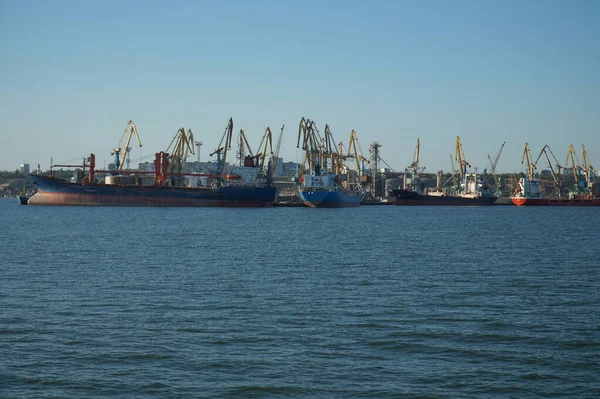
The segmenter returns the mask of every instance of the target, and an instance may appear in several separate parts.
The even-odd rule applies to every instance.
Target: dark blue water
[[[200,397],[223,398],[430,398],[490,397],[495,398],[598,397],[600,392],[600,208],[426,207],[376,206],[335,210],[299,208],[243,209],[28,207],[11,200],[0,200],[0,398]]]

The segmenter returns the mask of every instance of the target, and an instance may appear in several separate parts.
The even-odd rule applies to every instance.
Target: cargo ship
[[[490,189],[486,182],[485,174],[467,173],[467,166],[471,166],[466,162],[459,136],[456,138],[456,155],[460,168],[458,172],[461,181],[456,181],[456,172],[451,173],[455,183],[453,188],[443,189],[445,185],[442,181],[442,170],[436,172],[436,187],[432,189],[426,188],[419,175],[425,168],[419,166],[420,141],[417,140],[413,162],[405,170],[403,188],[391,190],[394,200],[393,205],[421,205],[444,206],[477,206],[494,205],[498,197],[491,194]]]
[[[443,191],[437,191],[426,193],[419,193],[415,191],[400,189],[392,190],[393,195],[395,198],[394,205],[423,205],[442,206],[446,205],[453,206],[477,206],[494,205],[497,199],[497,196],[487,195],[455,195],[447,193]]]
[[[417,177],[405,174],[405,183],[402,189],[390,190],[394,199],[393,205],[423,205],[442,206],[446,205],[451,206],[478,206],[495,205],[497,196],[491,194],[489,188],[485,183],[484,179],[478,178],[477,174],[465,174],[465,179],[461,185],[456,189],[442,189],[442,171],[436,172],[437,182],[436,189],[425,189],[422,181]]]
[[[340,184],[338,176],[328,172],[326,172],[321,175],[316,175],[312,174],[306,175],[300,178],[301,185],[299,191],[299,195],[305,205],[314,208],[333,208],[356,207],[360,206],[362,197],[362,193],[356,190],[346,189]]]
[[[95,180],[95,158],[93,153],[88,159],[89,163],[82,165],[89,170],[88,175],[79,182],[73,182],[48,176],[31,174],[27,177],[38,190],[28,201],[28,205],[73,205],[96,206],[141,206],[214,207],[261,207],[271,205],[275,199],[276,189],[271,183],[254,181],[250,185],[239,176],[226,174],[222,175],[167,173],[168,153],[156,153],[154,172],[130,172],[125,176],[106,176],[105,182],[100,183]],[[209,186],[191,187],[172,185],[172,182],[185,175],[211,178],[214,183]],[[149,173],[155,174],[148,185],[140,175]]]
[[[600,186],[595,183],[589,183],[587,187],[579,187],[568,194],[567,198],[548,198],[543,195],[542,189],[542,184],[539,179],[523,177],[518,180],[517,187],[511,199],[512,203],[517,206],[600,206]]]
[[[348,148],[354,149],[345,156],[342,152],[342,142],[337,145],[330,130],[329,125],[325,124],[324,136],[321,136],[315,122],[308,119],[302,118],[299,125],[298,139],[297,146],[302,142],[302,148],[305,152],[303,162],[297,172],[295,180],[298,184],[299,196],[306,206],[314,208],[337,208],[356,207],[360,206],[363,196],[363,192],[358,185],[347,182],[349,168],[343,162],[348,159],[355,159],[357,163],[357,174],[360,168],[358,164],[360,160],[358,156],[355,131],[351,132]]]

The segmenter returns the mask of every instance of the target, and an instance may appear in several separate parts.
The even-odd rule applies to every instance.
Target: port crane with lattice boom
[[[110,155],[115,157],[115,168],[117,171],[121,171],[125,162],[126,155],[121,156],[123,149],[127,154],[131,149],[130,144],[132,136],[135,135],[136,139],[138,143],[139,147],[143,147],[136,127],[132,120],[129,120],[119,141],[117,146],[111,151]],[[124,147],[122,146],[125,139],[125,143]]]

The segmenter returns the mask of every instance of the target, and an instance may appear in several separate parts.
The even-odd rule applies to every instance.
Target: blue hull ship
[[[308,175],[304,176],[299,192],[300,197],[307,206],[315,208],[333,208],[356,207],[360,206],[362,195],[360,191],[345,189],[341,186],[337,180],[337,176],[331,173],[324,173],[321,175]]]

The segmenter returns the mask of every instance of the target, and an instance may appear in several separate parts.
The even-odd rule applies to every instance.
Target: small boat
[[[28,201],[30,198],[31,197],[27,195],[26,186],[26,182],[24,182],[23,188],[21,192],[17,197],[18,200],[20,205],[28,205]]]

